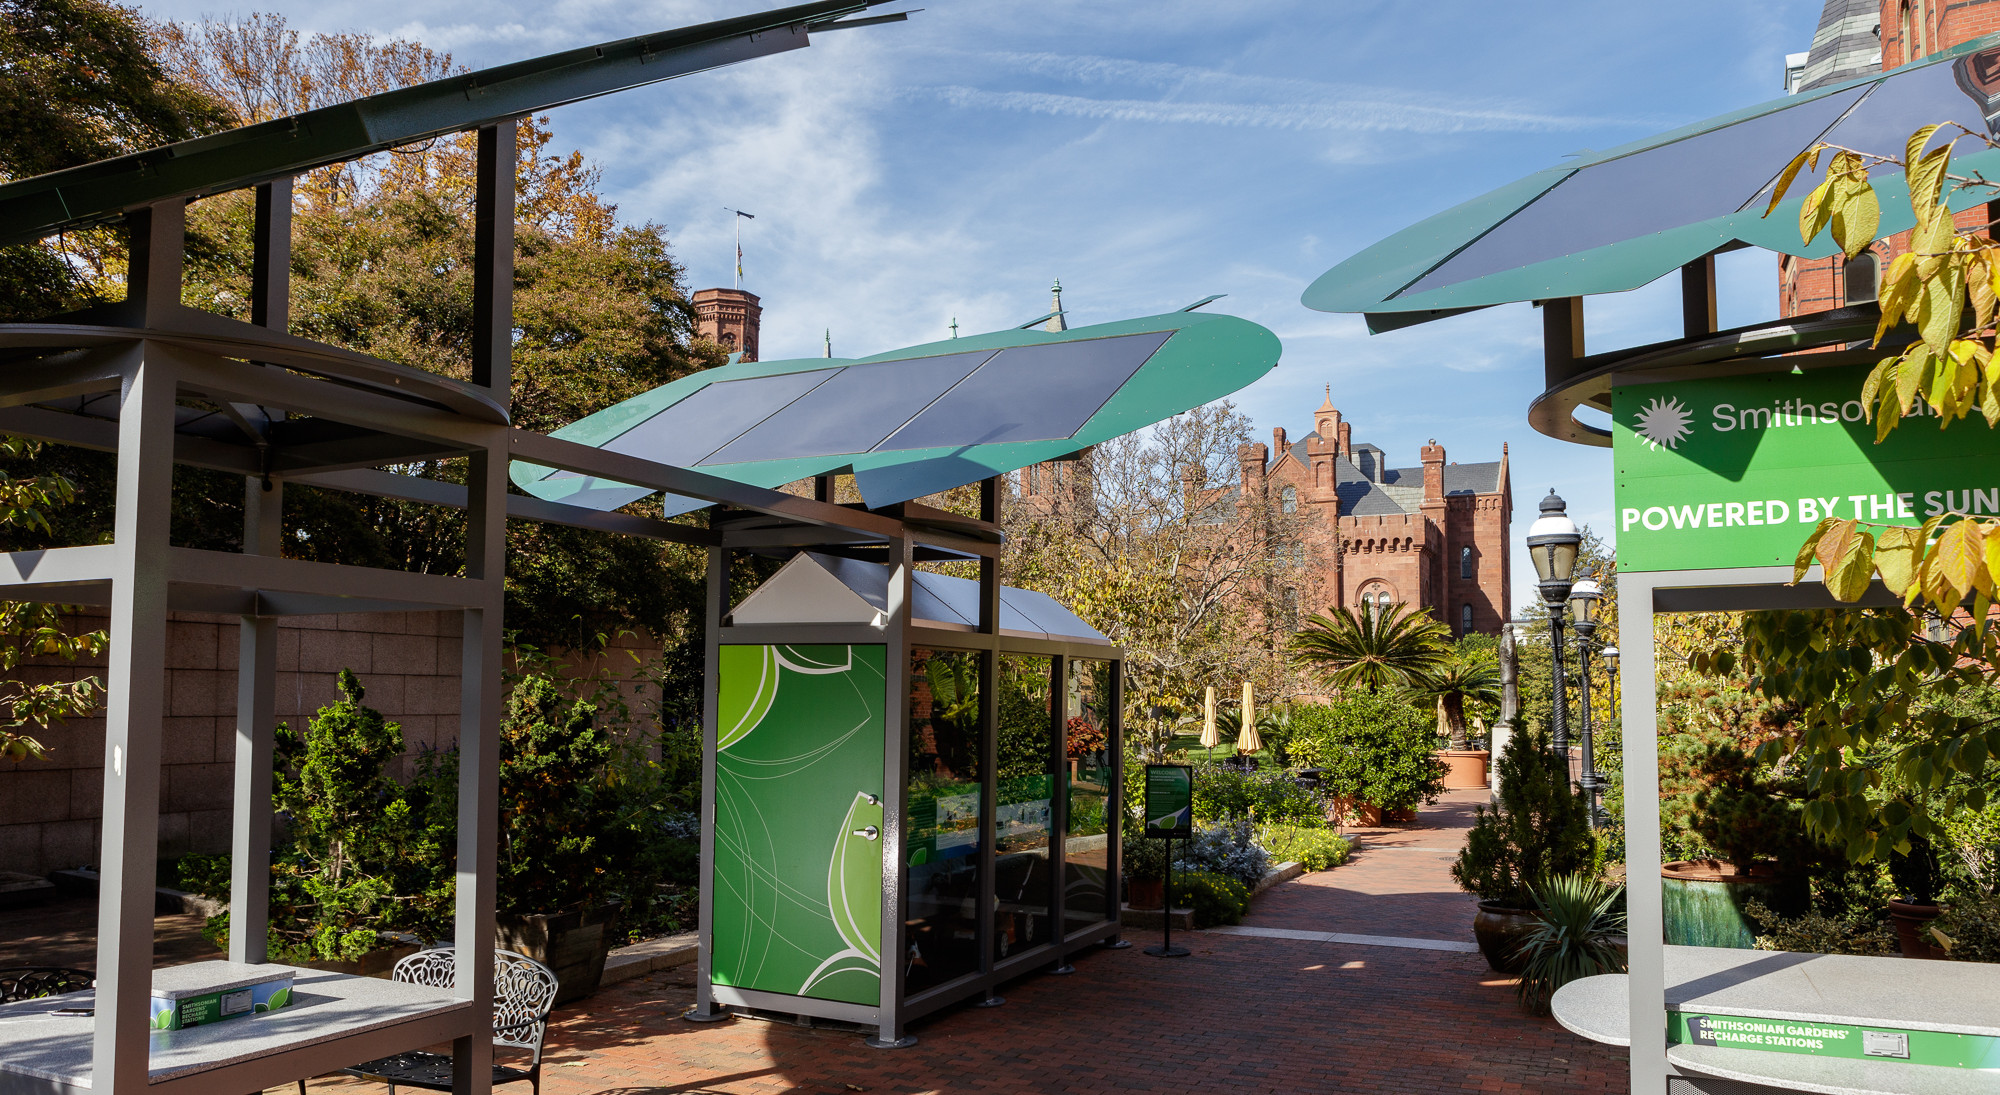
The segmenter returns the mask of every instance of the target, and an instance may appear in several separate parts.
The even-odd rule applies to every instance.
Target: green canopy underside
[[[1824,175],[1830,156],[1794,182],[1786,199],[1767,218],[1763,213],[1776,177],[1794,156],[1819,140],[1900,158],[1907,135],[1924,125],[1953,121],[1988,132],[2000,121],[2000,87],[1983,83],[1982,75],[2000,70],[2000,35],[1987,36],[1915,64],[1727,114],[1535,173],[1411,226],[1357,253],[1316,279],[1301,297],[1305,306],[1323,311],[1368,313],[1371,329],[1386,330],[1496,304],[1626,291],[1643,286],[1698,258],[1741,243],[1811,259],[1838,253],[1825,233],[1810,247],[1800,242],[1797,216],[1804,197]],[[1872,180],[1881,200],[1883,236],[1914,227],[1901,172],[1878,169]],[[1980,148],[1954,157],[1954,172],[2000,178],[2000,152]],[[1948,196],[1953,209],[1969,208],[1994,197],[1980,190],[1964,190]]]
[[[1277,336],[1261,326],[1232,316],[1180,312],[1085,327],[1063,332],[1009,330],[930,343],[858,359],[816,358],[733,364],[676,380],[554,431],[554,437],[645,457],[768,489],[826,474],[851,473],[869,507],[906,501],[1073,454],[1236,392],[1275,368],[1281,349]],[[606,511],[654,493],[647,488],[559,472],[517,460],[509,470],[514,484],[537,497]],[[1050,347],[1059,353],[1091,354],[1087,345],[1124,347],[1136,370],[1114,363],[1101,381],[1102,394],[1079,394],[1010,349]],[[755,450],[809,449],[815,430],[840,431],[832,415],[880,421],[865,443],[759,458]],[[725,414],[672,413],[674,408],[698,396],[718,405],[730,402],[715,385],[758,380]],[[1004,382],[1016,413],[1010,416],[996,401],[960,398],[959,384]],[[853,378],[871,377],[833,398],[834,379],[850,367],[909,362],[909,374],[855,370]],[[930,425],[921,438],[952,443],[895,449],[893,439],[922,424]],[[704,508],[709,502],[667,495],[667,516]],[[1033,429],[1043,412],[1059,421],[1054,431]],[[690,440],[703,429],[716,429],[715,440]],[[912,390],[932,382],[937,392]]]

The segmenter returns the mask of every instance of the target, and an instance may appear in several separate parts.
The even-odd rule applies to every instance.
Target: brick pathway
[[[920,1044],[901,1051],[871,1051],[851,1032],[745,1019],[704,1027],[675,1018],[693,1001],[692,969],[674,970],[612,986],[580,1008],[565,1009],[552,1029],[543,1089],[550,1095],[825,1093],[1033,1092],[1333,1092],[1381,1095],[1439,1092],[1607,1093],[1625,1091],[1623,1052],[1586,1042],[1519,1011],[1510,982],[1495,977],[1476,954],[1199,933],[1182,937],[1195,955],[1178,961],[1147,957],[1137,948],[1082,954],[1071,977],[1034,976],[1004,987],[1006,1007],[951,1010],[912,1027]],[[1472,907],[1445,872],[1482,791],[1451,795],[1411,825],[1358,831],[1359,851],[1349,865],[1279,886],[1260,899],[1250,925],[1467,941]]]

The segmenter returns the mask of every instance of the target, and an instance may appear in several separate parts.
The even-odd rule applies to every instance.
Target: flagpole
[[[735,229],[735,259],[734,276],[732,284],[733,289],[740,290],[742,275],[741,224],[744,219],[755,219],[754,215],[726,206],[725,210],[732,213]]]

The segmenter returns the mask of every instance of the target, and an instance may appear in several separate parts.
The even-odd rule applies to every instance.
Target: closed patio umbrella
[[[1242,698],[1242,721],[1236,748],[1240,754],[1252,754],[1262,749],[1261,739],[1257,732],[1255,714],[1253,689],[1249,682],[1244,682]]]
[[[1212,750],[1220,743],[1220,735],[1217,727],[1215,690],[1213,686],[1208,686],[1205,693],[1203,727],[1200,737],[1200,743],[1205,749]]]

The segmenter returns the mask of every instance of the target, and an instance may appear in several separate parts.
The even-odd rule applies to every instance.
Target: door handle
[[[853,831],[852,835],[860,836],[872,841],[879,839],[879,829],[875,826],[871,825]]]

